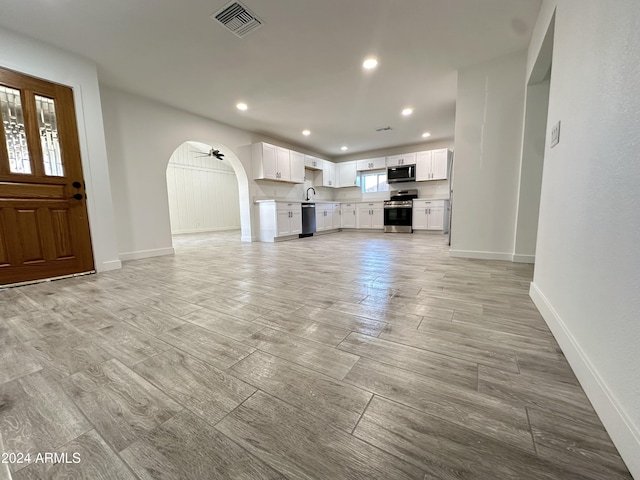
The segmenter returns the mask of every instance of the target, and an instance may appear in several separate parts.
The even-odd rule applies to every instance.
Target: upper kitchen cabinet
[[[314,176],[314,186],[336,187],[336,173],[335,164],[332,162],[324,160],[321,160],[322,164],[322,170],[316,172]]]
[[[304,157],[304,164],[305,168],[312,170],[321,170],[322,168],[322,164],[323,160],[320,159],[310,155],[305,154]]]
[[[406,153],[408,154],[395,155],[386,157],[386,165],[389,167],[405,165],[409,165],[416,164],[416,153]]]
[[[386,157],[378,157],[378,158],[358,160],[357,163],[357,171],[378,170],[386,168]]]
[[[277,179],[283,181],[290,181],[291,177],[290,152],[288,149],[282,147],[276,146],[277,164]]]
[[[304,183],[304,159],[301,155],[294,152],[294,159],[292,163],[291,153],[288,149],[272,145],[264,142],[260,142],[252,145],[252,157],[254,176],[255,180],[263,179],[293,183]]]
[[[334,164],[337,170],[336,177],[336,182],[338,187],[351,187],[358,186],[357,175],[357,168],[356,161],[351,161]]]
[[[417,154],[416,169],[416,181],[442,180],[447,179],[448,165],[449,159],[452,154],[448,149],[439,149],[437,150],[418,152]]]
[[[448,169],[448,163],[452,156],[452,152],[447,149],[441,149],[432,151],[432,180],[447,179]]]
[[[278,171],[276,146],[265,143],[257,143],[252,145],[252,158],[254,175],[254,179],[261,179],[278,180]]]
[[[422,181],[431,180],[432,168],[432,151],[423,151],[417,153],[416,166],[416,181]]]
[[[304,154],[293,151],[289,151],[290,159],[290,181],[294,183],[304,183],[305,175],[305,167]]]

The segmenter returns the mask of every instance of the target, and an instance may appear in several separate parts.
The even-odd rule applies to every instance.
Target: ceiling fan
[[[224,160],[224,154],[219,151],[219,150],[211,148],[208,152],[201,155],[196,155],[196,158],[203,157],[214,157],[220,160]],[[194,153],[204,153],[202,152],[191,152]]]

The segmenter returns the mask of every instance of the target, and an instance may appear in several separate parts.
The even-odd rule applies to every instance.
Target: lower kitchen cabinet
[[[357,228],[366,229],[384,229],[384,217],[383,202],[368,202],[366,203],[359,203],[357,209]]]
[[[419,230],[448,231],[447,224],[448,217],[447,213],[448,201],[444,200],[431,200],[415,199],[413,202],[413,230]]]
[[[316,203],[316,232],[337,229],[341,228],[340,217],[340,203]]]
[[[341,207],[341,228],[357,228],[356,203],[343,203]]]
[[[259,215],[259,239],[263,242],[273,242],[277,239],[292,236],[296,236],[302,233],[302,225],[301,202],[285,202],[265,201],[258,203]]]
[[[336,229],[340,229],[341,227],[341,212],[340,203],[334,203],[333,205],[332,203],[332,208],[333,228]]]

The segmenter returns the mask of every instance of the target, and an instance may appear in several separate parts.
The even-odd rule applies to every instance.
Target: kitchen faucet
[[[308,201],[310,200],[309,195],[309,190],[313,190],[313,194],[315,195],[316,193],[315,189],[313,187],[309,187],[306,192],[306,196],[305,200]]]

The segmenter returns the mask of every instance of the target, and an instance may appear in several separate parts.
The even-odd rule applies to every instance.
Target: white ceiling
[[[244,38],[238,38],[209,16],[228,2],[224,0],[0,0],[0,25],[82,55],[96,62],[101,84],[131,92],[234,126],[279,138],[332,157],[341,156],[340,145],[348,145],[350,153],[423,142],[422,132],[432,132],[431,140],[453,138],[454,127],[457,69],[527,47],[542,0],[242,0],[265,24]],[[381,61],[376,71],[366,72],[360,67],[365,57],[373,55]],[[416,109],[410,117],[402,117],[400,112],[406,105]],[[247,103],[250,109],[242,113],[234,107],[239,100]],[[375,127],[392,126],[391,132],[376,133]],[[301,131],[307,127],[313,134],[303,138]]]

